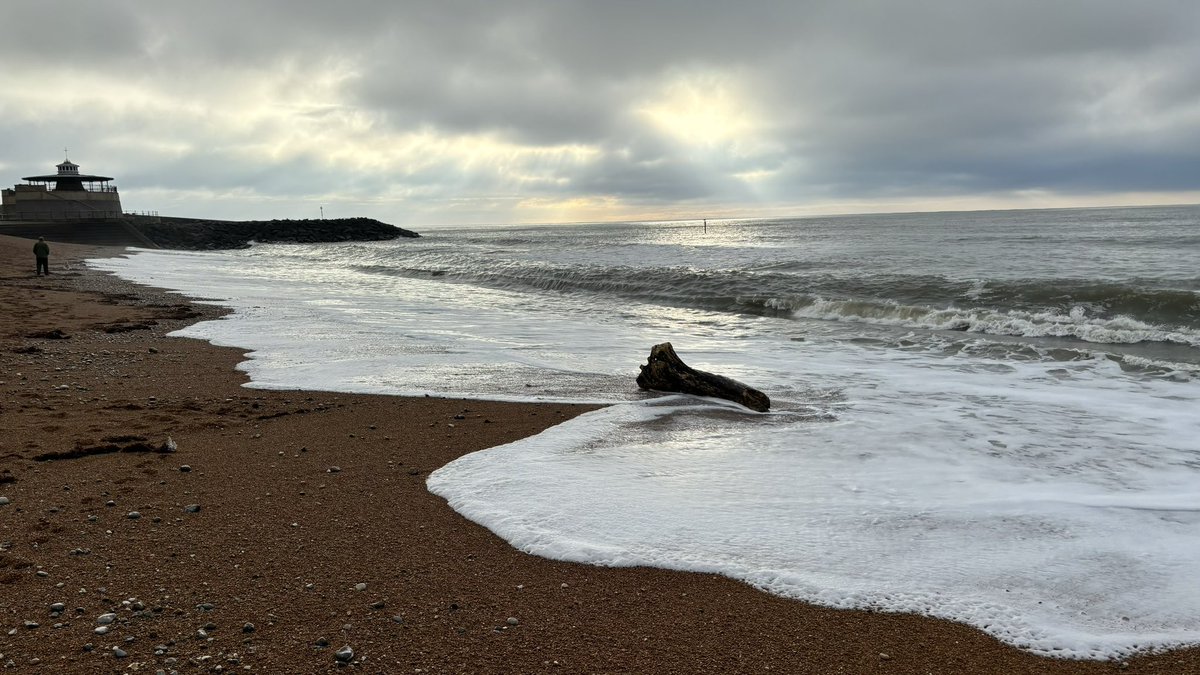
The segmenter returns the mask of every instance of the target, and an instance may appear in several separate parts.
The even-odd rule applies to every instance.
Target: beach
[[[84,269],[82,259],[120,252],[52,244],[51,277],[36,278],[29,241],[0,236],[0,305],[4,321],[0,337],[0,495],[9,501],[0,508],[0,664],[16,672],[112,673],[143,672],[459,672],[1108,673],[1200,673],[1200,648],[1113,661],[1058,660],[1029,654],[965,625],[913,615],[829,609],[775,596],[723,576],[644,568],[609,568],[561,562],[528,555],[455,512],[425,487],[428,474],[460,456],[522,439],[595,408],[585,405],[520,403],[244,388],[248,376],[236,369],[244,352],[166,333],[224,311]]]

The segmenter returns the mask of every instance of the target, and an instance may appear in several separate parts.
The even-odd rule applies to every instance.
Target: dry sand
[[[616,672],[649,673],[1200,673],[1200,649],[1183,650],[1121,662],[1066,661],[1035,657],[962,625],[915,616],[832,610],[778,598],[724,577],[640,568],[601,568],[546,560],[519,552],[485,529],[462,518],[424,488],[427,473],[460,455],[527,436],[588,410],[584,407],[247,389],[235,366],[244,354],[165,333],[220,311],[81,269],[80,257],[115,252],[52,244],[52,277],[35,278],[31,241],[0,236],[0,494],[10,502],[0,507],[0,668],[43,673],[206,672],[316,673],[348,669],[365,672],[555,673]],[[334,652],[349,644],[355,654],[349,666],[338,666]],[[116,613],[107,634],[96,634],[98,616]],[[170,437],[178,446],[173,453],[156,452]],[[29,337],[58,329],[66,338]]]

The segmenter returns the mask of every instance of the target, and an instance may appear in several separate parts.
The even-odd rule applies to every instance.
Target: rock
[[[342,663],[348,663],[354,659],[354,651],[348,644],[335,652],[334,657],[337,662]]]
[[[254,624],[250,622],[246,622],[242,628],[242,633],[251,633],[255,632],[256,628]]]
[[[324,648],[329,646],[329,642],[325,637],[321,637],[315,642],[315,646],[319,648]]]
[[[53,603],[50,607],[50,611],[59,613],[63,612],[66,608],[65,603]]]
[[[113,500],[107,500],[105,504],[106,507],[115,507],[117,503]]]
[[[137,222],[134,226],[159,247],[192,250],[233,249],[249,247],[251,241],[267,243],[274,242],[291,242],[310,243],[344,241],[378,241],[395,239],[399,237],[420,237],[417,233],[371,219],[361,218],[280,220],[264,221],[207,221]]]
[[[96,620],[97,625],[107,625],[111,624],[115,621],[117,617],[116,613],[107,613],[100,615]]]
[[[118,647],[113,646],[113,653],[114,657],[119,658],[124,658],[128,656],[128,653],[124,650]]]
[[[34,621],[28,620],[24,621],[24,628],[31,630],[38,628],[40,624]]]
[[[332,466],[327,469],[327,472],[332,473],[339,473],[342,469],[338,466]]]
[[[370,605],[371,608],[377,610],[382,609],[386,607],[385,601],[376,601]]]
[[[136,511],[132,511],[127,514],[127,518],[132,520],[141,519],[141,513]]]
[[[10,504],[11,502],[9,498],[5,496],[0,496],[0,506],[2,506]]]
[[[515,626],[519,624],[519,620],[515,617],[509,617],[506,621],[507,625],[511,626]]]
[[[404,623],[404,619],[401,615],[397,615],[392,617],[392,620],[397,623],[402,624]]]
[[[197,504],[190,504],[185,506],[183,510],[188,513],[198,513],[201,509],[201,505]]]
[[[98,635],[103,635],[107,634],[110,630],[110,626],[103,625],[95,628],[94,633]]]
[[[193,468],[189,466],[191,465],[180,465],[179,470],[181,472],[190,472]]]
[[[355,590],[361,592],[366,590],[367,588],[367,584],[361,582],[357,584],[354,586]]]

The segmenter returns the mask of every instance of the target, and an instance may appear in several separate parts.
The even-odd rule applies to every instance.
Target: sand
[[[237,367],[243,352],[165,334],[193,321],[220,316],[220,310],[82,269],[79,259],[118,251],[53,244],[51,277],[35,278],[31,241],[0,236],[0,492],[10,502],[0,507],[0,669],[44,673],[205,672],[315,673],[348,670],[365,672],[554,673],[1200,673],[1200,648],[1113,662],[1059,661],[1021,652],[969,627],[925,617],[827,609],[776,597],[724,577],[641,568],[603,568],[552,561],[525,554],[458,514],[424,488],[428,472],[463,454],[527,436],[586,411],[588,407],[249,389]],[[96,634],[98,616],[116,613],[107,634]],[[354,650],[349,665],[339,666],[335,653],[346,645]],[[29,337],[57,330],[67,338]]]

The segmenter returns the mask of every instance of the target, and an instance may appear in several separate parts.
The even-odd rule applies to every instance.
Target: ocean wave
[[[521,292],[592,295],[629,301],[722,312],[843,321],[1012,336],[1073,338],[1096,343],[1125,344],[1154,341],[1200,347],[1200,290],[1200,279],[1162,280],[1035,279],[1031,280],[951,279],[936,275],[899,275],[859,273],[855,271],[802,273],[783,265],[749,269],[707,269],[682,266],[584,265],[473,255],[467,252],[441,250],[436,254],[397,260],[378,260],[356,267],[362,272],[422,278]]]
[[[793,315],[798,318],[845,321],[913,328],[1026,337],[1072,338],[1092,343],[1111,344],[1128,344],[1155,342],[1200,347],[1200,331],[1149,324],[1126,316],[1106,317],[1090,316],[1087,307],[1077,306],[1065,313],[1052,310],[1033,312],[1019,310],[997,311],[982,309],[937,309],[904,305],[889,301],[831,300],[817,298],[793,310]],[[780,301],[783,307],[790,301]]]

